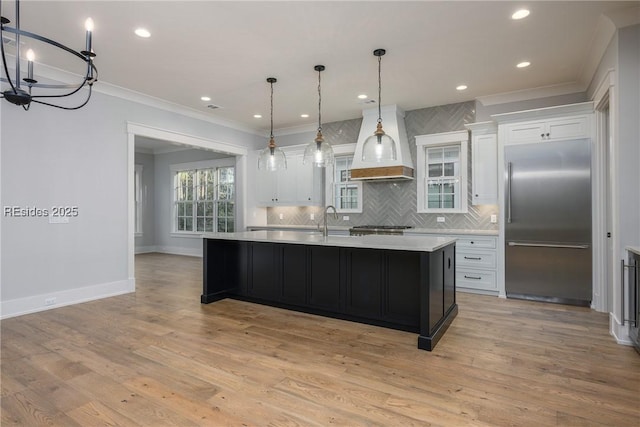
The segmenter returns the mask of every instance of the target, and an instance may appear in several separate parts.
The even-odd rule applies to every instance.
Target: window
[[[347,156],[336,156],[332,177],[333,181],[328,188],[333,188],[333,196],[331,199],[338,212],[346,212],[358,213],[362,212],[362,183],[358,181],[351,181],[351,166],[353,159],[353,155]]]
[[[134,171],[134,186],[135,208],[135,232],[134,230],[136,236],[142,236],[142,227],[143,205],[143,188],[142,179],[143,165],[137,164],[136,163]]]
[[[468,131],[463,131],[437,134],[416,136],[416,141],[418,157],[418,172],[417,193],[418,197],[417,212],[422,213],[440,212],[467,213],[467,165]]]
[[[176,232],[212,232],[216,231],[229,232],[234,231],[235,223],[235,170],[233,166],[224,166],[222,167],[203,167],[191,169],[181,169],[173,166],[174,172],[174,228]]]

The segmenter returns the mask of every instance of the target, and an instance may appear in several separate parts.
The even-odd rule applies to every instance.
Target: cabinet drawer
[[[456,247],[460,249],[471,249],[475,248],[486,249],[496,249],[496,238],[492,237],[461,236],[457,236]]]
[[[496,255],[495,251],[484,251],[470,252],[459,250],[456,251],[456,265],[462,267],[483,268],[496,269]]]
[[[482,271],[471,269],[457,268],[456,275],[456,287],[483,290],[497,290],[496,271]]]

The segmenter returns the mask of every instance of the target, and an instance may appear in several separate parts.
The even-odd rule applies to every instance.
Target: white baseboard
[[[628,325],[622,325],[618,320],[614,314],[610,312],[609,315],[610,333],[615,339],[618,344],[631,346],[633,344],[629,336],[629,329]]]
[[[159,251],[158,250],[157,246],[136,246],[135,249],[135,254],[151,253],[155,252]]]
[[[156,252],[164,253],[168,254],[189,256],[198,257],[202,257],[203,255],[202,251],[202,247],[198,248],[186,248],[182,247],[162,246],[158,246]]]
[[[0,319],[4,319],[66,306],[119,295],[128,293],[135,292],[135,277],[130,279],[73,289],[4,301],[0,302]],[[53,302],[46,306],[48,300]]]

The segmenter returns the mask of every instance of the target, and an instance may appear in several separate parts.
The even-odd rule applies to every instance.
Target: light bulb
[[[35,59],[35,54],[33,50],[32,49],[28,49],[27,53],[26,51],[26,56],[28,61],[33,62]]]
[[[90,32],[94,30],[94,20],[93,22],[92,18],[87,18],[85,22],[85,29]]]
[[[377,143],[375,147],[375,154],[377,159],[381,159],[382,155],[382,150],[383,148],[381,143]],[[378,138],[380,138],[379,136]]]

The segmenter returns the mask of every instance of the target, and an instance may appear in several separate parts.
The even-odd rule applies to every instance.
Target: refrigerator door
[[[505,275],[507,296],[583,305],[588,305],[591,299],[591,168],[590,141],[586,139],[505,146]]]

